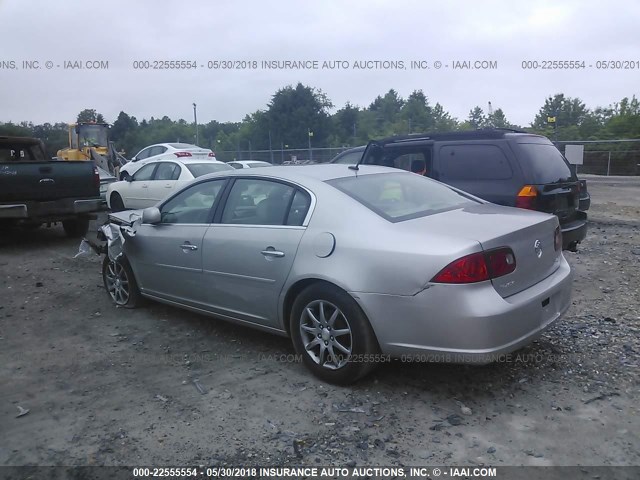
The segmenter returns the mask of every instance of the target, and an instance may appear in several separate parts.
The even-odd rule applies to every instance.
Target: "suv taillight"
[[[520,208],[535,210],[536,209],[537,199],[538,192],[535,186],[529,185],[524,185],[518,193],[516,198],[515,207]]]
[[[562,238],[562,233],[560,228],[559,226],[555,228],[554,239],[554,247],[556,251],[562,250],[563,243]]]
[[[187,157],[192,157],[192,154],[189,152],[174,152],[174,153],[178,158]]]
[[[96,186],[99,190],[100,186],[100,177],[99,172],[97,166],[94,166],[94,186]]]
[[[508,274],[514,271],[516,267],[516,260],[513,251],[507,247],[500,248],[476,253],[462,257],[449,264],[430,281],[436,283],[461,284],[474,283],[500,277]]]
[[[215,153],[213,152],[211,152],[207,155],[210,157],[215,157]]]

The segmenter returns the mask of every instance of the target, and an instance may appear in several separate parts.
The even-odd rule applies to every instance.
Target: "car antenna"
[[[370,147],[374,142],[370,141],[367,145],[363,154],[359,160],[355,165],[349,165],[348,168],[355,171],[359,171],[359,166],[366,155]]]

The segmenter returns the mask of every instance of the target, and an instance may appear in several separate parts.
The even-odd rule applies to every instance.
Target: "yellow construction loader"
[[[118,169],[127,161],[122,155],[116,151],[113,142],[109,141],[109,124],[104,123],[86,122],[81,122],[69,125],[69,147],[62,149],[57,152],[57,157],[62,160],[69,161],[75,161],[92,160],[96,165],[109,172],[118,178]]]

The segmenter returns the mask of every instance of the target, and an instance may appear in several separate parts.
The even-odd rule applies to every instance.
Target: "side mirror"
[[[125,175],[124,180],[128,182],[132,182],[133,180],[133,176],[129,175],[125,173]]]
[[[142,222],[148,224],[156,224],[160,223],[161,219],[161,214],[160,210],[156,207],[150,207],[143,210],[142,215]]]
[[[133,162],[137,161],[137,159],[135,156],[131,158],[130,161]]]

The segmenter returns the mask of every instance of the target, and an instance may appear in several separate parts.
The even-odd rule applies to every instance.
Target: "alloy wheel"
[[[351,327],[347,318],[341,310],[332,303],[322,300],[315,300],[306,305],[302,312],[299,323],[301,336],[305,351],[315,363],[327,369],[334,370],[341,368],[347,364],[352,353],[353,341]]]
[[[129,279],[124,267],[120,262],[115,261],[110,261],[107,266],[106,277],[106,283],[108,292],[117,305],[126,305],[129,299],[130,294],[129,287]]]

